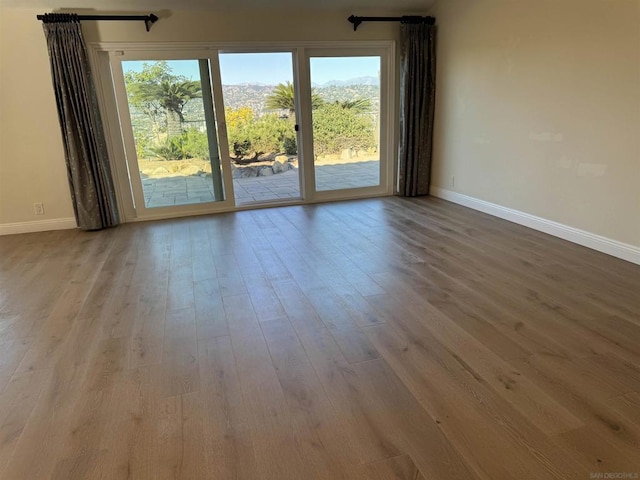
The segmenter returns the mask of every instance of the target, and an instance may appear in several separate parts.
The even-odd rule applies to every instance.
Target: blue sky
[[[380,66],[380,57],[312,57],[310,61],[310,66],[311,80],[312,84],[322,84],[332,80],[346,80],[358,77],[369,76],[378,77]]]
[[[221,70],[222,84],[228,85],[249,83],[271,85],[293,80],[291,53],[248,53],[244,54],[232,53],[221,53],[219,57]],[[331,58],[319,57],[311,59],[311,67],[312,83],[321,84],[333,80],[346,80],[352,78],[364,76],[378,76],[380,62],[378,57],[359,57]],[[199,79],[198,61],[192,60],[172,60],[167,62],[172,68],[174,74],[193,79]],[[143,61],[123,61],[123,71],[141,71]]]

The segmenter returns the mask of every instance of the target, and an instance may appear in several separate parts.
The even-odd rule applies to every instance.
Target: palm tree
[[[265,105],[267,109],[274,110],[287,109],[291,118],[295,115],[295,93],[293,84],[288,81],[284,84],[280,83],[274,89],[271,94],[267,97]],[[323,99],[316,93],[312,91],[312,108],[316,109],[324,103]]]
[[[200,83],[196,81],[189,81],[189,80],[173,82],[170,80],[163,80],[156,89],[156,97],[162,107],[166,108],[167,114],[167,129],[170,136],[177,134],[179,136],[182,132],[182,125],[184,121],[183,110],[188,101],[194,98],[200,98],[202,95]]]
[[[372,105],[370,99],[361,98],[354,100],[348,100],[340,102],[336,101],[336,104],[340,105],[343,109],[347,109],[352,110],[356,113],[364,113],[370,110]]]
[[[188,101],[194,98],[200,98],[202,94],[200,83],[196,81],[184,80],[178,77],[171,76],[157,81],[151,81],[131,84],[129,90],[133,98],[138,102],[157,102],[161,108],[165,110],[167,115],[167,130],[170,137],[180,135],[182,131],[182,124],[184,120],[183,110]]]

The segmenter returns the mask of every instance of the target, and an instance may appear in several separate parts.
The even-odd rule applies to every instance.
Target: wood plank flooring
[[[0,237],[0,477],[4,480],[73,479],[419,480],[588,479],[615,473],[640,474],[640,267],[447,202],[430,198],[413,200],[394,197],[308,206],[286,207],[123,226],[102,232],[63,231]]]

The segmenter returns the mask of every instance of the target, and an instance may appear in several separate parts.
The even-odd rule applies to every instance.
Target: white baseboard
[[[441,188],[432,186],[430,190],[431,195],[461,205],[549,234],[563,239],[625,260],[640,265],[640,247],[634,246],[549,220],[489,202]]]
[[[0,235],[6,235],[37,232],[56,230],[71,229],[77,228],[75,218],[59,218],[57,219],[53,219],[36,221],[0,224]]]

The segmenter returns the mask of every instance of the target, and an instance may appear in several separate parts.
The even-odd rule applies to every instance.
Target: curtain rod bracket
[[[357,17],[353,15],[351,15],[348,19],[349,22],[353,24],[353,30],[356,31],[357,31],[358,26],[363,22],[362,17]]]
[[[158,17],[152,13],[146,17],[144,21],[145,23],[146,31],[149,32],[151,27],[158,19]]]

